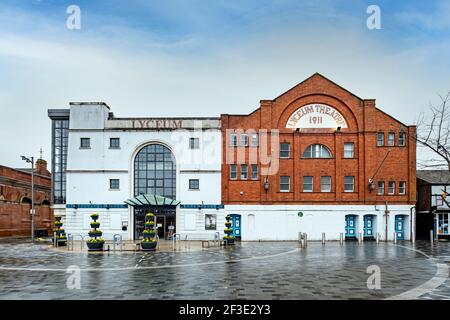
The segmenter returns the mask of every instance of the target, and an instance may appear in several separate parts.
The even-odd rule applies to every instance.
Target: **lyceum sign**
[[[286,125],[286,128],[296,129],[299,128],[336,128],[340,127],[343,128],[347,128],[347,124],[345,119],[339,111],[332,107],[327,105],[321,104],[310,104],[302,107],[296,110],[290,117]]]

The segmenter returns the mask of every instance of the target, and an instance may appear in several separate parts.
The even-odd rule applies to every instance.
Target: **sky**
[[[421,112],[426,112],[428,106],[439,102],[438,94],[444,94],[450,90],[450,1],[400,0],[396,1],[330,0],[153,0],[85,0],[1,0],[0,6],[0,164],[13,167],[25,167],[20,155],[39,157],[39,148],[43,149],[43,157],[50,161],[51,131],[47,108],[68,108],[71,101],[105,101],[117,117],[190,116],[218,116],[222,113],[250,113],[259,106],[259,100],[274,98],[317,71],[362,98],[375,98],[379,108],[406,124],[415,124]],[[66,22],[70,15],[66,11],[70,5],[77,5],[81,11],[81,29],[67,29]],[[381,29],[368,29],[368,5],[380,6]],[[422,157],[424,150],[418,148],[418,158]]]

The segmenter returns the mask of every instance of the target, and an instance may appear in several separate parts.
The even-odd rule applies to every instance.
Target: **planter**
[[[104,242],[91,242],[90,241],[86,242],[89,251],[103,251]]]
[[[234,237],[232,238],[224,238],[224,240],[227,244],[228,245],[234,245],[235,243],[235,239]]]
[[[156,241],[154,242],[151,241],[147,242],[141,242],[141,246],[142,250],[147,251],[155,251],[156,249],[157,243]]]
[[[90,225],[92,228],[98,228],[100,225],[100,223],[98,222],[91,222]]]

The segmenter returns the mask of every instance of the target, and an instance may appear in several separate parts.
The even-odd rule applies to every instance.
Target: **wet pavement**
[[[397,245],[371,242],[360,245],[356,243],[347,243],[343,246],[331,241],[324,246],[320,243],[310,242],[307,249],[299,249],[297,242],[249,242],[226,248],[214,248],[185,252],[132,252],[86,253],[49,250],[47,245],[32,245],[22,240],[1,240],[0,245],[0,299],[225,299],[384,299],[412,290],[435,277],[438,263],[448,265],[450,261],[450,243],[439,243],[432,247],[427,243],[417,242],[414,247],[408,242]],[[444,283],[417,298],[422,299],[450,299],[450,280]],[[367,282],[368,276],[367,267],[377,265],[381,272],[381,289],[368,289]],[[69,289],[66,283],[71,274],[65,272],[70,265],[80,267],[80,289]]]

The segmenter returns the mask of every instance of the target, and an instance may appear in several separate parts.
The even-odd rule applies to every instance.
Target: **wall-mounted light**
[[[372,178],[370,178],[369,181],[369,189],[371,193],[375,188],[375,184]]]
[[[336,132],[340,132],[341,131],[341,127],[339,125],[336,129]]]
[[[264,186],[264,190],[267,191],[269,190],[269,186],[271,186],[269,184],[268,177],[265,177],[263,185]]]

